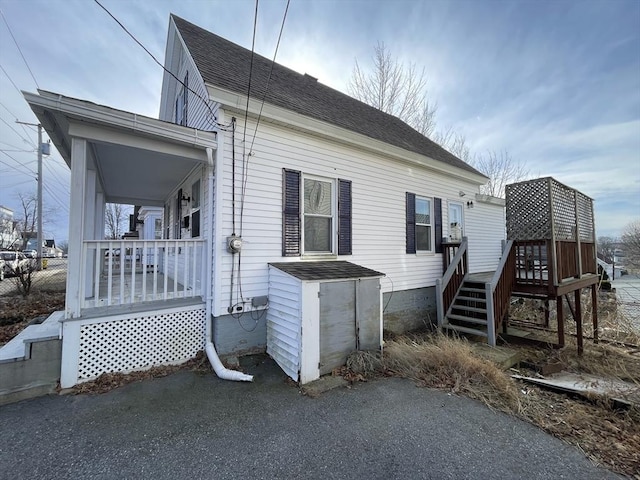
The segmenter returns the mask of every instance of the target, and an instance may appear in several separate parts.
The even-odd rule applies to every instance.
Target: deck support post
[[[549,300],[547,297],[544,301],[544,306],[545,310],[544,315],[545,313],[545,327],[548,328],[549,326],[550,314],[549,309],[550,307]]]
[[[592,313],[593,335],[594,343],[598,344],[598,312],[597,291],[597,287],[595,283],[591,287],[591,299]]]
[[[583,351],[583,342],[582,319],[581,292],[581,289],[577,289],[574,291],[575,305],[575,314],[577,341],[577,347],[578,355],[582,355]]]
[[[562,296],[556,297],[557,319],[558,343],[560,347],[564,347],[565,343],[564,334],[564,322],[563,303]]]

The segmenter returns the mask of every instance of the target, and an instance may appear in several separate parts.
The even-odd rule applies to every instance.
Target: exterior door
[[[463,207],[461,203],[453,202],[449,202],[449,240],[454,241],[461,241],[464,234],[463,213]]]
[[[329,373],[335,368],[345,364],[347,356],[357,348],[356,331],[356,281],[341,281],[339,282],[326,282],[320,284],[320,299],[319,303],[320,313],[320,376]]]

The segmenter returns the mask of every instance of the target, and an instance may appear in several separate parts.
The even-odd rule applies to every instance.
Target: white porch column
[[[95,170],[87,170],[86,175],[85,200],[84,211],[85,214],[83,240],[90,240],[94,239],[96,219],[95,215],[96,209],[96,194],[97,174]],[[87,251],[86,257],[83,258],[84,264],[84,297],[90,292],[92,297],[94,291],[93,287],[95,266],[95,250],[91,251]],[[82,302],[84,298],[79,299]]]
[[[65,318],[76,318],[80,316],[81,303],[82,251],[85,216],[85,193],[87,170],[87,141],[83,139],[73,138],[71,150],[70,208],[69,219],[69,240],[67,282],[66,289]]]

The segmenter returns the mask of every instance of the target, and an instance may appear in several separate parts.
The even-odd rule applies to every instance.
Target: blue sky
[[[278,56],[278,63],[319,78],[321,82],[345,92],[355,59],[368,66],[375,43],[382,40],[398,59],[426,68],[431,99],[438,102],[438,127],[461,132],[474,152],[507,150],[514,159],[525,163],[535,175],[552,176],[594,198],[598,235],[618,236],[629,221],[640,218],[640,0],[524,1],[520,0],[382,1],[292,0]],[[0,0],[0,8],[41,88],[154,117],[158,115],[162,71],[94,2],[87,0]],[[250,49],[255,2],[251,1],[171,0],[141,1],[103,0],[103,4],[162,62],[169,17],[171,12]],[[35,130],[13,124],[15,119],[36,123],[35,118],[4,72],[0,71],[0,184],[0,204],[18,210],[17,193],[35,192]],[[44,161],[45,203],[55,209],[45,228],[47,236],[66,241],[69,172],[56,152]],[[256,47],[257,52],[272,58],[286,0],[263,0],[259,8]],[[35,91],[36,87],[5,25],[0,18],[0,64],[19,89]]]

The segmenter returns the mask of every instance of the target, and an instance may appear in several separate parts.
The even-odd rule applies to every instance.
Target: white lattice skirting
[[[63,328],[63,352],[61,378],[61,387],[67,388],[78,383],[93,379],[104,373],[127,372],[146,369],[159,365],[167,365],[181,363],[191,358],[204,348],[206,312],[203,305],[191,306],[101,318],[66,321]]]

